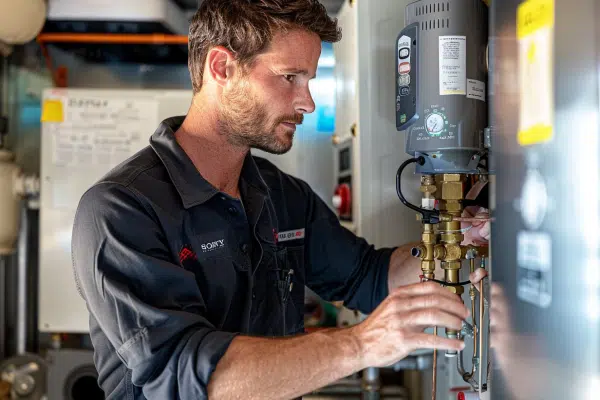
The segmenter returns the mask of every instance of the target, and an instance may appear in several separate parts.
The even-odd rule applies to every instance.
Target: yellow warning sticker
[[[59,123],[64,121],[64,117],[63,104],[61,100],[52,99],[54,100],[44,100],[42,108],[41,122],[52,122]]]
[[[517,36],[519,43],[519,71],[520,105],[518,141],[521,146],[526,146],[546,142],[552,139],[554,122],[554,59],[554,0],[528,0],[520,5],[517,12]]]

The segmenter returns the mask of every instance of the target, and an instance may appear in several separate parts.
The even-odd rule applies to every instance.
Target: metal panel
[[[599,5],[595,0],[555,0],[554,59],[554,132],[552,141],[521,147],[517,141],[520,99],[515,78],[519,65],[516,32],[517,0],[493,1],[492,25],[494,45],[492,64],[494,68],[493,78],[492,121],[497,178],[495,222],[492,227],[493,257],[493,280],[503,288],[508,309],[507,322],[492,332],[492,342],[496,350],[492,399],[596,399],[600,390],[600,348],[599,246],[599,101],[598,97]],[[492,303],[500,303],[501,297],[494,297]]]

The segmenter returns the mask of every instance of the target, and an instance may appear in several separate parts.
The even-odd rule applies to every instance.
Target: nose
[[[311,93],[309,88],[305,86],[301,91],[298,97],[295,109],[298,113],[303,114],[309,114],[315,112],[315,104]]]

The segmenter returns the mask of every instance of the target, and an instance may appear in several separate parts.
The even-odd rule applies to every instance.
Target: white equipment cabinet
[[[192,98],[192,91],[182,91],[49,89],[44,92],[43,101],[41,158],[40,239],[39,272],[40,291],[39,296],[39,329],[43,332],[60,332],[83,333],[89,332],[88,313],[85,303],[77,291],[73,276],[71,254],[71,235],[75,212],[82,194],[113,167],[149,144],[149,139],[161,121],[171,116],[187,114]]]
[[[344,225],[377,246],[393,246],[419,240],[421,229],[414,212],[401,204],[396,194],[395,179],[397,170],[401,163],[410,157],[405,152],[405,134],[395,131],[395,39],[404,26],[405,7],[410,0],[355,0],[345,2],[337,16],[344,34],[342,40],[334,46],[336,62],[335,70],[337,95],[336,104],[336,133],[334,140],[334,167],[337,185],[344,184],[350,188],[351,215],[341,216]],[[403,176],[403,193],[414,203],[420,203],[420,177],[406,172]],[[334,202],[339,206],[341,201],[349,201],[338,197]]]

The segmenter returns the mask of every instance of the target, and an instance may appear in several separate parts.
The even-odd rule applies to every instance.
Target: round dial
[[[445,127],[445,121],[443,116],[439,114],[433,113],[428,116],[426,120],[426,124],[427,132],[431,135],[437,135],[441,134]]]

